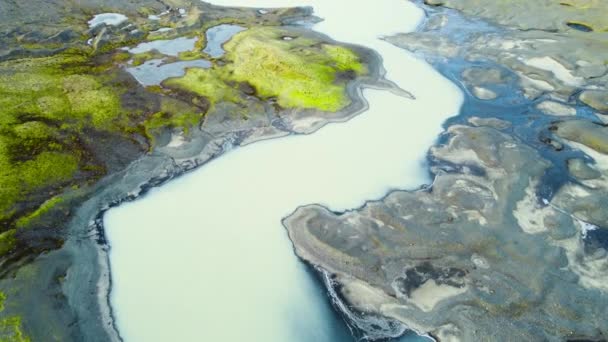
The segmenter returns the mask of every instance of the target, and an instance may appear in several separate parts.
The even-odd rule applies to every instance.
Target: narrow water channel
[[[440,132],[442,121],[458,112],[463,97],[457,88],[424,62],[379,39],[383,35],[414,30],[424,13],[407,0],[348,1],[344,0],[213,0],[215,5],[269,7],[310,5],[324,21],[313,28],[340,41],[360,44],[374,49],[382,56],[388,79],[417,96],[415,101],[385,91],[365,90],[364,95],[370,106],[369,110],[345,123],[327,125],[314,134],[263,141],[234,150],[136,201],[111,210],[106,214],[105,225],[111,248],[110,257],[113,283],[111,301],[122,337],[127,341],[200,341],[331,342],[351,340],[345,327],[331,310],[326,295],[296,256],[280,220],[302,204],[320,203],[338,211],[360,206],[367,200],[380,198],[390,189],[415,188],[429,181],[424,163],[426,153]]]

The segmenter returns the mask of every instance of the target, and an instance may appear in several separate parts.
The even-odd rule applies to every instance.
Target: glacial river
[[[367,89],[363,93],[371,108],[346,123],[330,124],[311,135],[302,135],[264,141],[236,149],[192,172],[152,191],[143,198],[111,210],[106,214],[105,225],[111,248],[110,257],[113,283],[111,301],[119,330],[126,341],[199,341],[338,342],[351,340],[344,325],[332,310],[325,294],[306,267],[296,257],[280,220],[302,204],[319,203],[338,211],[358,207],[367,200],[380,198],[392,189],[415,188],[429,181],[425,165],[425,155],[439,134],[444,120],[458,113],[462,100],[460,91],[425,62],[381,40],[383,35],[414,30],[425,15],[422,10],[406,0],[353,1],[347,0],[213,0],[213,4],[231,6],[280,7],[300,5],[313,6],[316,15],[324,19],[313,28],[339,41],[359,44],[374,49],[382,56],[387,78],[417,97],[414,101],[385,91]]]

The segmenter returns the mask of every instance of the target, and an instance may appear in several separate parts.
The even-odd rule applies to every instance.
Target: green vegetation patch
[[[33,221],[37,220],[43,216],[58,205],[64,201],[61,196],[56,196],[44,202],[37,210],[32,213],[17,220],[16,223],[17,228],[24,228],[29,226]],[[0,255],[2,254],[0,251]]]
[[[5,342],[29,342],[30,340],[23,331],[21,321],[21,317],[17,316],[5,316],[3,312],[5,308],[5,303],[7,296],[2,292],[0,292],[0,341]]]
[[[0,64],[0,109],[2,116],[0,123],[0,129],[4,130],[9,129],[10,124],[25,123],[34,119],[50,122],[50,121],[81,128],[87,126],[101,127],[106,129],[111,127],[115,119],[121,114],[119,95],[113,88],[103,84],[104,78],[100,75],[92,74],[95,70],[92,66],[88,65],[86,59],[78,56],[61,55],[51,57],[20,60],[16,62],[4,63]]]
[[[348,77],[339,77],[340,73],[352,72],[357,76],[366,73],[366,69],[354,52],[347,48],[326,44],[313,39],[298,37],[284,41],[283,36],[291,36],[288,32],[275,28],[259,27],[240,32],[224,45],[226,64],[208,69],[189,69],[184,77],[164,81],[165,86],[186,90],[208,98],[212,105],[220,101],[238,102],[240,96],[234,85],[236,83],[246,83],[252,86],[260,98],[276,98],[279,105],[285,108],[303,108],[334,112],[343,108],[351,102],[345,90]]]
[[[161,97],[160,111],[150,116],[143,124],[146,136],[153,146],[155,142],[155,133],[160,130],[167,128],[181,128],[187,135],[191,129],[200,123],[203,118],[204,113],[194,107],[189,105],[182,101],[169,97]]]
[[[143,53],[134,54],[132,58],[132,66],[137,66],[141,65],[150,60],[155,59],[162,59],[166,57],[167,56],[161,53],[157,51],[159,50],[150,50],[152,51],[141,52]]]
[[[83,161],[83,153],[77,138],[83,129],[90,128],[101,130],[118,130],[121,126],[121,117],[125,115],[120,106],[120,95],[116,89],[105,84],[105,76],[96,72],[96,68],[88,64],[87,58],[80,55],[65,54],[50,57],[26,59],[1,63],[0,68],[0,220],[5,220],[11,217],[17,209],[15,205],[19,202],[28,200],[29,195],[43,191],[51,192],[68,184],[74,177]]]
[[[30,340],[23,331],[21,325],[21,318],[18,316],[12,316],[0,319],[0,341],[7,342],[29,342]]]
[[[18,59],[0,63],[0,231],[9,234],[1,241],[0,256],[8,251],[14,236],[14,229],[29,226],[60,202],[56,195],[69,186],[81,184],[105,175],[104,161],[93,155],[86,142],[90,140],[89,135],[93,132],[127,137],[137,131],[151,111],[137,108],[124,108],[122,104],[125,94],[133,91],[128,83],[122,82],[113,66],[116,61],[109,55],[101,59],[78,52],[66,52],[48,57]],[[147,104],[142,104],[142,108],[146,108]]]
[[[213,104],[220,102],[240,102],[239,92],[233,86],[226,83],[230,76],[228,70],[224,67],[214,67],[210,69],[193,68],[187,70],[185,76],[178,78],[174,78],[166,80],[163,85],[168,87],[186,90],[205,97]]]
[[[15,237],[16,231],[15,229],[11,229],[2,233],[0,233],[0,255],[4,255],[15,247],[16,241]],[[0,305],[0,311],[2,311],[1,308],[2,308]]]

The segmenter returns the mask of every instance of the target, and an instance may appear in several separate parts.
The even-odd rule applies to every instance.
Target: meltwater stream
[[[369,103],[370,109],[345,123],[327,125],[315,133],[264,141],[236,149],[132,203],[110,210],[104,219],[111,250],[110,255],[113,283],[111,301],[119,330],[126,341],[197,341],[338,342],[351,340],[344,326],[333,313],[323,292],[294,254],[281,220],[298,206],[318,202],[338,211],[359,206],[366,200],[381,198],[389,189],[417,187],[428,181],[424,165],[425,154],[440,132],[443,120],[457,113],[463,97],[457,88],[424,62],[379,39],[383,35],[414,30],[424,13],[407,0],[354,1],[350,0],[213,0],[215,5],[270,7],[312,5],[316,15],[325,19],[313,28],[340,41],[354,43],[373,48],[382,56],[388,79],[417,96],[415,101],[385,91],[365,90],[363,94]]]

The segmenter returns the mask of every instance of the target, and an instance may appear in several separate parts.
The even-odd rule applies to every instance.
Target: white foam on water
[[[416,187],[429,181],[424,162],[427,151],[439,134],[443,120],[458,113],[462,100],[460,91],[425,62],[381,40],[381,36],[414,30],[423,17],[423,11],[406,0],[379,0],[372,2],[340,0],[259,0],[213,0],[214,5],[269,7],[308,5],[313,7],[316,15],[325,20],[313,28],[340,41],[359,44],[375,49],[383,58],[388,78],[417,97],[411,100],[386,91],[365,90],[363,94],[370,106],[369,110],[345,123],[331,124],[310,135],[302,135],[264,141],[235,149],[195,171],[150,192],[147,196],[109,211],[105,218],[106,231],[111,247],[112,286],[111,301],[119,329],[126,341],[223,341],[308,342],[350,341],[343,325],[331,311],[326,297],[294,254],[292,246],[280,221],[301,204],[320,203],[338,211],[359,206],[366,200],[382,198],[390,189]]]

